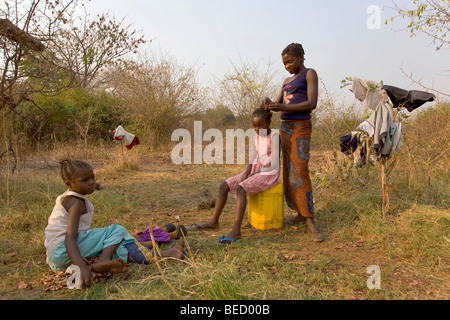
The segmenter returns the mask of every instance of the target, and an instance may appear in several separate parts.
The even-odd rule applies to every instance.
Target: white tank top
[[[78,231],[86,231],[90,229],[94,208],[91,202],[83,195],[69,190],[57,197],[55,205],[51,214],[48,220],[48,224],[45,230],[45,242],[44,244],[46,248],[47,260],[51,257],[60,243],[64,241],[69,217],[68,213],[62,204],[63,199],[68,196],[73,196],[84,199],[86,205],[87,213],[80,216],[80,218]]]

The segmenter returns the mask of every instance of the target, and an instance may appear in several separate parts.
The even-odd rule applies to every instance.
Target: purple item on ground
[[[138,233],[139,238],[136,240],[139,242],[147,242],[152,241],[151,236],[151,232],[153,233],[153,237],[155,241],[155,242],[162,243],[169,243],[171,239],[169,233],[163,231],[162,228],[153,227],[152,230],[148,228],[143,231]]]

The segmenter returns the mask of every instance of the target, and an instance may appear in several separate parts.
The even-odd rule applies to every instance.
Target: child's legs
[[[214,210],[213,215],[210,222],[214,225],[217,225],[221,214],[226,203],[230,189],[226,181],[225,181],[221,183],[216,201]]]
[[[127,232],[125,228],[119,225],[113,224],[104,228],[92,229],[88,231],[79,233],[77,240],[78,245],[82,256],[88,258],[95,256],[100,256],[100,259],[105,260],[118,259],[119,258],[127,262],[128,253],[124,245],[136,240]]]
[[[127,262],[128,253],[123,245],[134,240],[122,226],[114,224],[104,228],[91,229],[87,231],[82,231],[78,233],[77,242],[80,253],[84,258],[90,258],[96,256],[100,256],[102,260],[111,259],[115,259],[119,258]],[[53,255],[50,257],[49,262],[50,267],[55,271],[63,271],[72,263],[65,248],[65,243],[61,243]]]
[[[245,190],[242,186],[238,185],[236,188],[236,201],[237,201],[235,213],[235,219],[232,230],[231,229],[230,233],[226,236],[232,238],[237,239],[241,238],[241,227],[247,203],[247,194]]]
[[[63,271],[70,265],[71,261],[68,255],[65,245],[63,241],[53,254],[48,260],[48,263],[50,267],[54,272]]]
[[[100,256],[99,260],[102,261],[107,260],[111,260],[111,259],[118,247],[119,247],[120,243],[119,243],[107,247],[103,249],[103,250]]]
[[[183,258],[184,239],[180,238],[178,242],[173,246],[168,249],[159,251],[157,250],[152,250],[149,248],[144,248],[141,246],[139,246],[137,242],[127,243],[125,246],[128,252],[129,257],[128,262],[134,262],[140,264],[148,264],[149,260],[145,257],[154,257],[155,255],[159,257],[171,257],[181,259]],[[147,253],[145,250],[148,250],[148,255]]]

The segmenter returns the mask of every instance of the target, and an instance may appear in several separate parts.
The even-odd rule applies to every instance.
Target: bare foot
[[[161,256],[164,257],[169,257],[179,259],[183,259],[184,257],[183,251],[184,247],[184,239],[185,238],[181,237],[174,246],[166,250],[161,251]]]
[[[313,218],[307,218],[306,224],[307,226],[307,230],[311,235],[312,239],[316,242],[320,242],[324,241],[324,238],[320,231],[315,224]]]
[[[109,260],[99,261],[92,266],[92,271],[99,273],[103,273],[107,272],[114,273],[122,273],[127,271],[126,264],[122,259],[116,259],[114,260]]]
[[[199,224],[195,223],[188,227],[187,230],[192,231],[197,231],[209,229],[217,229],[219,228],[219,224],[218,223],[206,222],[207,223]]]
[[[305,223],[307,219],[299,214],[298,214],[294,216],[290,216],[285,219],[285,224],[288,225],[296,225],[301,223]]]
[[[240,232],[235,232],[232,230],[231,232],[226,235],[224,239],[231,239],[238,240],[242,238],[242,237]],[[226,242],[226,240],[223,241]]]

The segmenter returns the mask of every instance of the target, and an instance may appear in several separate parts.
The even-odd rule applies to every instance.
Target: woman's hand
[[[271,98],[265,97],[267,98],[262,99],[260,107],[265,110],[267,110],[269,104],[273,102],[269,99]]]
[[[284,104],[273,102],[272,102],[268,105],[268,109],[275,112],[283,111],[287,111],[285,109],[286,106]]]

